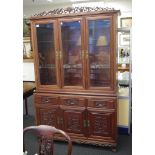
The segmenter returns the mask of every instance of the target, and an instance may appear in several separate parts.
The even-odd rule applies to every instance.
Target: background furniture
[[[76,8],[58,9],[51,11],[38,14],[31,18],[32,37],[32,41],[34,53],[35,74],[36,80],[35,105],[36,109],[36,118],[37,124],[44,124],[51,125],[63,130],[69,134],[74,142],[82,143],[95,144],[115,148],[117,143],[117,98],[116,75],[117,68],[116,61],[116,40],[117,36],[116,29],[117,14],[119,11],[108,8],[83,8]],[[61,137],[57,136],[56,139],[62,139]]]
[[[64,131],[57,129],[54,127],[46,125],[41,125],[39,126],[31,126],[24,128],[23,135],[23,151],[26,152],[25,147],[25,137],[26,133],[31,132],[32,132],[38,136],[39,148],[39,152],[36,152],[40,155],[45,155],[50,154],[48,155],[53,155],[54,143],[53,138],[55,134],[61,134],[65,139],[66,140],[68,141],[68,146],[67,155],[71,155],[72,149],[72,142],[70,138]]]
[[[131,28],[118,28],[118,69],[118,108],[118,122],[119,128],[121,133],[125,133],[130,134],[131,132],[131,118],[132,100],[132,75],[132,61],[131,44],[132,40],[131,33]],[[122,117],[119,117],[120,116]]]
[[[27,116],[28,114],[27,102],[27,98],[32,95],[33,95],[33,93],[36,87],[35,84],[35,82],[25,81],[23,81],[23,98],[25,101],[25,111]]]

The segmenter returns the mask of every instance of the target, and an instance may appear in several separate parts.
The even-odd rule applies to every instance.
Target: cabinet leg
[[[117,152],[117,150],[116,146],[111,148],[112,152]]]
[[[25,98],[25,109],[26,115],[28,115],[28,111],[27,102],[27,98]]]

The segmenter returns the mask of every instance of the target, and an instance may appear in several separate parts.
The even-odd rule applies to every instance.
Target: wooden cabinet
[[[117,36],[116,29],[117,14],[119,11],[111,9],[97,8],[69,8],[67,9],[59,9],[51,11],[45,14],[45,12],[37,15],[31,18],[32,42],[34,51],[35,73],[37,88],[36,86],[35,98],[36,116],[37,124],[47,124],[55,126],[64,130],[70,134],[73,141],[80,142],[103,145],[116,146],[117,130],[117,101],[116,78],[116,40]]]

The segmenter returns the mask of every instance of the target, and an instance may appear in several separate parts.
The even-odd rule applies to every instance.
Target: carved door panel
[[[88,124],[87,122],[89,129],[89,137],[96,137],[97,136],[101,137],[99,136],[106,137],[112,137],[114,136],[115,128],[116,130],[115,125],[116,127],[115,122],[116,122],[115,117],[115,112],[101,111],[92,111],[88,110]]]
[[[57,115],[58,117],[58,108],[57,106],[53,106],[47,107],[44,105],[45,106],[40,106],[36,108],[37,118],[38,118],[37,123],[39,125],[43,124],[45,125],[49,125],[53,126],[58,127],[59,123],[58,120],[59,122]]]
[[[79,136],[83,136],[85,135],[86,125],[86,121],[85,112],[84,108],[83,110],[76,110],[80,108],[77,107],[77,109],[66,109],[65,111],[65,108],[63,113],[64,115],[64,130],[69,133],[79,134],[77,135]]]

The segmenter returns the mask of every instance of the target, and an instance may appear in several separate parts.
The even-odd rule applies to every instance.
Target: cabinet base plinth
[[[72,142],[78,144],[83,144],[96,146],[100,147],[104,147],[106,150],[106,148],[110,148],[112,151],[113,152],[117,152],[117,148],[115,147],[117,147],[117,143],[103,142],[97,141],[93,141],[81,139],[72,139],[71,137]],[[57,136],[55,140],[58,141],[66,141],[62,139],[63,138],[58,137]]]
[[[112,152],[117,152],[117,150],[116,146],[111,148]]]

